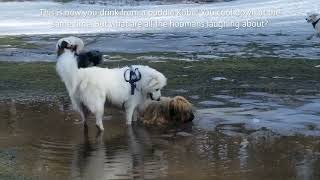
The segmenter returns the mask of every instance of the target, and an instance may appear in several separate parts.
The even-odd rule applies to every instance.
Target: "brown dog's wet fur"
[[[150,127],[154,126],[166,128],[175,127],[181,124],[192,121],[194,119],[193,108],[191,103],[183,97],[181,96],[177,96],[173,98],[165,97],[161,97],[160,101],[150,101],[146,106],[142,113],[141,112],[139,120],[140,119],[144,125]]]

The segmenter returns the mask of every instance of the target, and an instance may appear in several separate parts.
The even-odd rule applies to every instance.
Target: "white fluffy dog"
[[[308,36],[308,40],[312,39],[315,35],[316,36],[320,38],[320,15],[317,13],[309,13],[307,16],[306,20],[307,22],[312,24],[314,29],[315,29],[316,32],[309,37]]]
[[[57,48],[58,58],[56,66],[57,73],[59,74],[66,87],[72,102],[73,108],[80,113],[82,120],[86,126],[86,119],[89,112],[93,113],[96,118],[96,124],[100,131],[104,131],[102,120],[104,113],[104,106],[106,102],[119,108],[123,108],[126,114],[127,124],[131,124],[133,119],[137,119],[133,115],[134,110],[144,103],[148,99],[159,100],[161,96],[161,90],[166,84],[166,79],[163,74],[147,66],[136,66],[110,69],[97,67],[83,68],[79,69],[76,58],[77,54],[81,51],[84,46],[81,39],[74,37],[67,37],[59,40],[56,47]],[[132,69],[138,70],[141,77],[133,86],[125,80],[130,78]]]

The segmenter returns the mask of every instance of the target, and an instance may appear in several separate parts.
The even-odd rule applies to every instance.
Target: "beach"
[[[44,179],[48,180],[83,179],[97,180],[104,179],[262,179],[319,179],[320,103],[320,46],[319,39],[306,40],[313,32],[312,26],[304,20],[309,7],[305,4],[314,4],[313,10],[318,10],[317,1],[313,0],[306,2],[282,0],[265,0],[257,2],[250,0],[219,2],[151,1],[135,2],[76,1],[60,2],[54,1],[0,2],[0,9],[5,15],[0,18],[0,179]],[[88,120],[89,128],[85,130],[78,114],[74,112],[67,92],[55,69],[56,58],[55,45],[58,39],[71,35],[83,38],[88,50],[100,50],[103,54],[103,63],[99,66],[105,68],[114,68],[138,64],[147,65],[163,73],[168,78],[168,84],[162,91],[163,96],[184,96],[194,105],[195,118],[193,122],[171,130],[150,129],[136,123],[131,126],[126,126],[124,113],[120,110],[107,107],[103,120],[105,130],[103,134],[98,134],[93,115]],[[123,26],[93,27],[66,26],[66,24],[52,28],[55,23],[102,23],[132,22]],[[97,15],[103,8],[118,15],[103,14]],[[266,23],[261,27],[249,27],[249,23]],[[201,23],[217,23],[209,28],[200,26]],[[200,23],[191,27],[190,22]],[[198,9],[207,14],[200,15]],[[170,21],[178,26],[170,26]],[[154,25],[147,28],[148,23]]]

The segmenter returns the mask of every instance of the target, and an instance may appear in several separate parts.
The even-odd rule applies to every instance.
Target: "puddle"
[[[92,116],[89,121],[89,128],[87,132],[78,122],[79,117],[71,111],[70,105],[62,101],[35,103],[37,102],[21,103],[13,101],[0,103],[0,167],[6,165],[5,173],[1,177],[39,179],[53,180],[58,179],[90,179],[94,180],[109,179],[204,179],[212,178],[223,179],[270,179],[305,179],[305,177],[319,178],[320,130],[319,104],[320,100],[318,96],[284,96],[288,98],[297,98],[301,102],[294,106],[277,104],[284,95],[272,95],[267,93],[251,92],[243,97],[235,97],[227,95],[216,95],[216,98],[221,98],[228,102],[237,99],[238,107],[197,108],[196,120],[176,132],[160,132],[146,129],[138,124],[128,128],[125,124],[124,116],[120,111],[112,109],[106,112],[104,120],[105,132],[98,135]],[[260,106],[246,104],[246,103],[265,103]],[[248,102],[241,99],[249,99],[253,100]]]
[[[113,109],[108,110],[104,117],[105,133],[98,135],[92,116],[89,122],[89,131],[85,132],[81,124],[79,116],[73,112],[64,86],[57,77],[53,63],[0,63],[0,179],[42,179],[51,180],[88,179],[92,180],[111,179],[242,179],[250,180],[263,179],[320,179],[320,164],[319,157],[320,145],[319,75],[318,68],[314,68],[316,61],[285,61],[258,59],[239,62],[230,60],[198,62],[168,61],[164,63],[157,63],[146,61],[125,61],[107,62],[103,65],[111,68],[133,64],[144,64],[155,68],[167,76],[169,84],[161,91],[164,96],[184,96],[194,104],[196,117],[192,124],[181,127],[177,131],[161,132],[135,125],[131,128],[125,125],[124,115],[120,111]],[[213,81],[211,77],[227,77],[235,81]],[[292,80],[284,79],[273,79],[275,71],[279,77],[298,77]]]
[[[232,124],[243,123],[244,127],[250,130],[258,130],[262,128],[268,129],[282,135],[288,135],[301,134],[309,136],[320,136],[320,119],[319,96],[308,96],[298,95],[294,96],[286,95],[272,95],[267,93],[249,92],[248,94],[254,96],[247,96],[246,98],[240,97],[242,98],[227,99],[228,102],[236,103],[235,107],[226,106],[224,107],[214,107],[217,105],[212,105],[212,107],[197,110],[200,117],[197,125],[210,131],[215,129],[219,124],[215,122]]]
[[[220,106],[225,105],[225,103],[217,101],[203,101],[198,103],[201,105],[204,106]]]

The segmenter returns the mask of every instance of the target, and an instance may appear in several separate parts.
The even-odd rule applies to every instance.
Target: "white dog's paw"
[[[99,124],[101,123],[97,124],[96,123],[96,127],[101,131],[105,131],[104,130],[103,124]]]
[[[126,123],[128,125],[132,125],[132,121],[131,120],[127,120]]]

